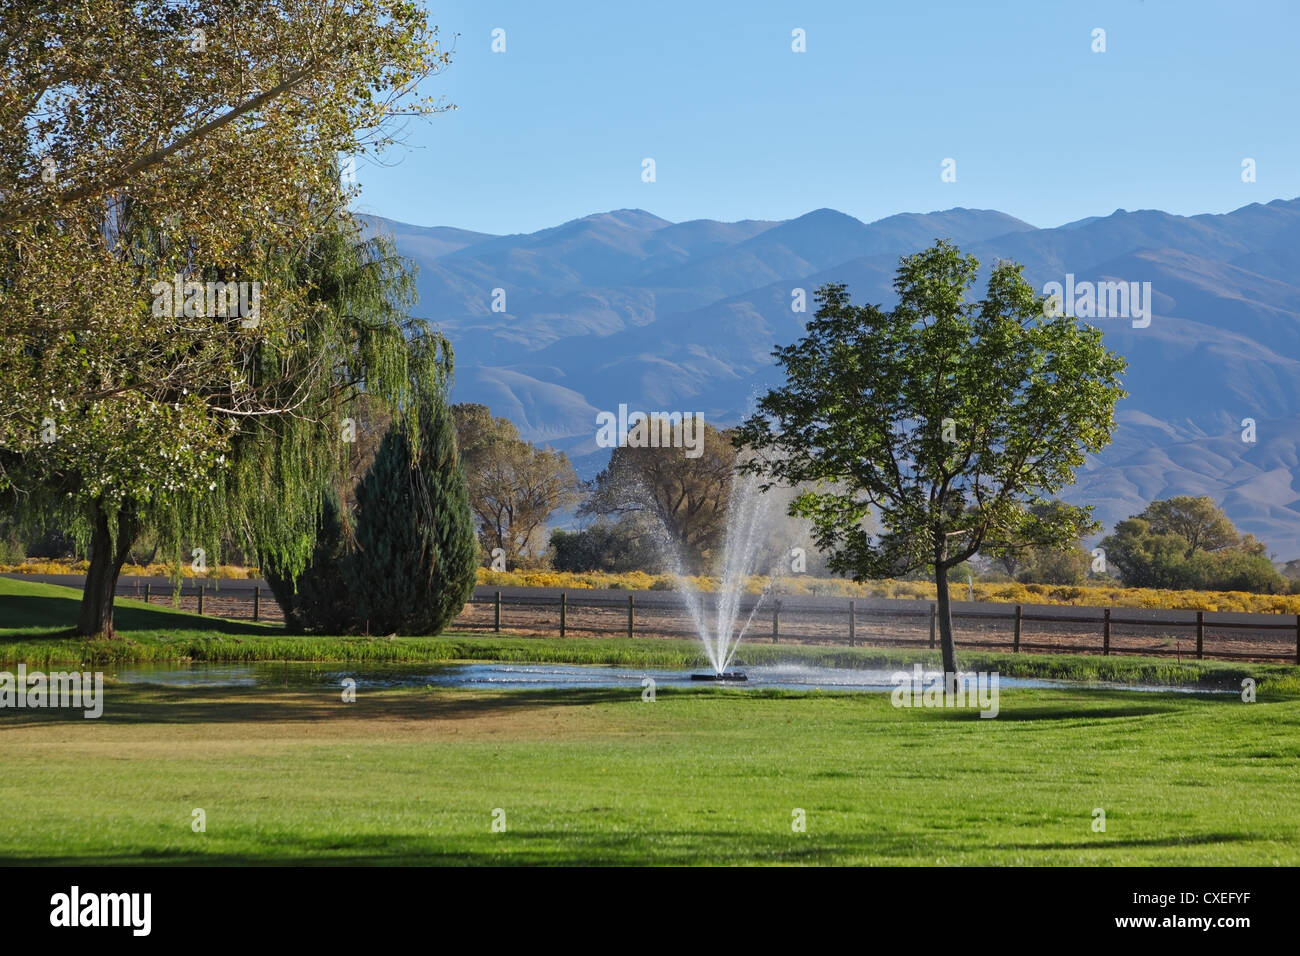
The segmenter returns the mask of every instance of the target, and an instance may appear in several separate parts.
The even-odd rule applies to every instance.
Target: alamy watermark
[[[240,318],[242,328],[256,328],[259,323],[262,286],[261,281],[186,281],[179,273],[170,280],[161,280],[151,285],[150,292],[153,297],[152,314],[156,317],[181,318],[209,317]]]
[[[680,447],[685,449],[685,458],[699,458],[703,452],[705,424],[703,412],[656,412],[628,411],[627,404],[619,404],[617,414],[603,410],[596,415],[596,445],[603,448],[623,447],[642,448]]]
[[[0,671],[0,708],[81,708],[86,719],[97,719],[103,714],[103,672],[55,672],[48,674],[38,671],[28,673],[25,664],[19,664],[16,675],[7,671]]]
[[[891,695],[891,702],[895,708],[910,707],[943,708],[952,707],[979,708],[981,718],[996,718],[999,712],[999,685],[1000,677],[998,672],[959,672],[947,675],[941,672],[924,672],[921,664],[916,663],[912,672],[898,671],[891,674],[891,683],[895,685]]]
[[[1042,294],[1047,297],[1043,305],[1044,317],[1055,318],[1063,315],[1075,318],[1131,318],[1133,328],[1146,328],[1151,324],[1152,295],[1150,282],[1101,281],[1094,283],[1090,281],[1076,282],[1074,273],[1067,273],[1064,283],[1052,281],[1043,285]]]
[[[50,900],[51,907],[50,924],[54,927],[129,927],[135,937],[148,936],[151,931],[151,892],[114,893],[83,893],[78,885],[72,885],[68,893],[55,893]]]

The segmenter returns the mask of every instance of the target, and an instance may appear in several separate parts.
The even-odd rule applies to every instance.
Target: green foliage
[[[345,557],[342,507],[336,495],[327,492],[324,500],[311,557],[296,578],[280,570],[273,560],[264,560],[263,574],[284,615],[287,629],[293,632],[309,630],[319,633],[347,634],[355,629],[356,617],[347,590],[342,568]]]
[[[478,549],[466,480],[459,460],[454,423],[444,401],[435,401],[421,408],[420,444],[414,447],[405,431],[393,427],[384,438],[374,462],[357,488],[356,550],[344,565],[348,591],[364,628],[370,633],[437,634],[457,615],[472,593],[476,578]]]
[[[1090,555],[1077,546],[1064,549],[1035,549],[1029,556],[1025,564],[1015,575],[1015,580],[1024,583],[1034,583],[1054,585],[1083,585],[1087,580],[1091,562]]]
[[[407,319],[414,277],[386,237],[364,238],[358,224],[345,216],[334,218],[295,252],[267,248],[267,269],[298,296],[291,323],[265,321],[255,329],[200,338],[201,362],[178,341],[183,378],[105,358],[109,396],[59,408],[57,441],[0,449],[0,464],[12,482],[9,495],[22,500],[24,517],[32,528],[57,527],[71,533],[96,566],[118,554],[114,532],[124,527],[150,535],[177,568],[190,560],[193,547],[205,549],[208,563],[218,564],[224,539],[263,556],[273,568],[292,577],[312,555],[315,524],[324,499],[345,469],[347,444],[341,434],[363,385],[370,398],[399,410],[409,407],[430,389],[440,389],[451,371],[451,352],[424,321]]]
[[[1112,534],[1100,541],[1109,563],[1116,567],[1125,586],[1204,590],[1231,590],[1275,594],[1286,593],[1288,584],[1264,554],[1261,544],[1250,535],[1241,536],[1220,508],[1209,498],[1178,497],[1153,502],[1141,513],[1117,524]]]
[[[1186,556],[1190,559],[1198,550],[1211,551],[1240,546],[1241,542],[1238,532],[1221,508],[1209,497],[1178,496],[1168,499],[1153,501],[1139,516],[1149,523],[1153,535],[1176,535],[1186,542]]]
[[[787,375],[787,386],[760,399],[760,411],[739,430],[737,440],[761,453],[744,467],[781,483],[824,482],[826,490],[806,492],[795,500],[794,511],[813,520],[819,548],[831,552],[830,568],[863,579],[889,577],[929,564],[950,567],[972,556],[986,540],[1019,538],[1029,528],[1068,540],[1080,530],[1076,519],[1046,525],[1028,509],[1068,483],[1087,452],[1100,450],[1109,440],[1124,360],[1103,348],[1100,331],[1063,316],[1045,317],[1042,303],[1014,264],[1000,263],[993,269],[985,298],[974,303],[966,298],[979,264],[944,241],[902,261],[894,286],[901,300],[893,311],[851,304],[845,285],[827,285],[818,291],[819,308],[803,339],[774,353]],[[882,533],[871,536],[864,525],[873,512],[881,517]]]
[[[372,395],[403,406],[418,376],[408,366],[402,293],[412,289],[383,241],[364,241],[347,208],[352,196],[340,183],[337,156],[384,146],[396,115],[427,115],[439,111],[414,93],[419,81],[447,62],[423,9],[404,0],[354,0],[306,4],[91,0],[71,5],[25,4],[4,14],[0,83],[0,449],[0,486],[34,528],[46,524],[72,534],[92,556],[82,633],[112,634],[112,581],[136,534],[153,532],[165,556],[188,563],[197,546],[216,564],[226,533],[298,570],[308,558],[321,494],[338,470],[340,421],[360,381]],[[235,316],[205,283],[248,282],[260,289]],[[174,282],[198,284],[179,315],[158,296]],[[211,45],[206,54],[179,39],[193,29]]]
[[[290,629],[324,634],[367,633],[437,634],[455,617],[473,592],[479,555],[466,483],[458,457],[454,425],[441,395],[427,398],[419,408],[418,444],[412,443],[409,429],[399,420],[389,426],[367,471],[351,493],[357,503],[351,513],[337,495],[327,495],[312,557],[301,571],[292,575],[270,560],[265,568],[268,581]],[[345,517],[353,531],[350,541],[345,530]]]
[[[641,533],[627,523],[612,524],[604,522],[597,522],[577,531],[553,530],[550,541],[553,552],[552,565],[557,572],[579,572],[602,571],[612,573],[639,571],[655,574],[664,570],[663,558],[651,537],[646,533]]]
[[[1079,533],[1095,529],[1086,511],[1054,498],[1046,502],[1035,503],[1028,508],[1016,536],[986,541],[980,554],[991,559],[994,567],[1003,572],[1011,579],[1024,583],[1037,583],[1059,585],[1079,585],[1085,583],[1091,564],[1090,557],[1080,546]]]
[[[26,546],[19,536],[11,529],[0,529],[0,564],[20,563],[26,556]]]
[[[801,341],[773,352],[788,382],[759,399],[759,411],[737,430],[735,443],[755,453],[741,468],[790,487],[811,486],[795,498],[790,513],[811,520],[817,548],[828,553],[830,570],[861,580],[899,576],[927,565],[935,570],[945,671],[957,670],[952,624],[947,609],[947,570],[974,556],[986,542],[1022,542],[1058,547],[1091,529],[1088,509],[1071,509],[1052,520],[1032,511],[1073,480],[1073,471],[1109,442],[1125,359],[1104,348],[1101,331],[1046,308],[1015,264],[1000,262],[992,269],[984,299],[972,302],[967,295],[977,276],[978,262],[942,240],[933,247],[902,260],[893,285],[900,299],[895,309],[853,305],[844,284],[828,284],[817,291],[818,310]]]

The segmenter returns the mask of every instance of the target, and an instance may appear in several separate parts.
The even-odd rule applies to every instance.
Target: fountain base
[[[728,672],[696,674],[691,675],[692,681],[740,682],[748,680],[746,673],[735,671],[728,671]]]

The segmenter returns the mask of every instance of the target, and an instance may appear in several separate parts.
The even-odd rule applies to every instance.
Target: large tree
[[[295,574],[312,553],[317,516],[328,496],[340,494],[356,430],[356,399],[361,393],[397,408],[407,407],[423,393],[440,388],[450,373],[451,357],[445,340],[422,322],[406,317],[411,276],[384,239],[365,239],[350,219],[336,218],[332,230],[310,241],[286,268],[294,273],[291,281],[309,290],[292,333],[250,339],[208,378],[193,377],[183,386],[138,381],[148,368],[111,368],[123,385],[121,394],[95,402],[63,402],[54,440],[4,456],[14,480],[10,494],[21,496],[30,521],[72,528],[88,546],[90,562],[77,629],[82,635],[112,635],[113,590],[128,549],[141,531],[152,530],[177,568],[200,549],[205,561],[218,562],[223,540],[232,540],[278,569]],[[179,420],[181,432],[165,443]]]
[[[419,7],[399,0],[143,0],[97,0],[67,5],[7,0],[0,7],[0,486],[32,520],[53,515],[89,546],[91,562],[77,631],[84,634],[112,634],[112,587],[134,537],[152,528],[177,558],[201,546],[216,555],[222,530],[233,529],[253,548],[298,567],[307,560],[324,490],[339,474],[341,421],[359,387],[397,407],[411,402],[414,388],[437,385],[438,362],[420,371],[407,365],[406,333],[426,334],[404,322],[410,279],[384,244],[364,242],[346,212],[347,192],[338,183],[336,154],[384,144],[388,118],[438,108],[414,96],[415,84],[445,62]],[[235,309],[214,283],[242,282],[250,293]],[[175,282],[186,300],[162,303],[159,291]]]
[[[487,553],[500,547],[511,566],[546,546],[541,534],[553,513],[578,503],[580,485],[571,463],[563,452],[536,446],[522,439],[515,425],[503,417],[493,417],[486,405],[468,403],[453,405],[452,409],[469,487],[470,502],[478,523],[480,542]]]
[[[736,441],[757,453],[742,468],[765,475],[767,482],[823,484],[796,497],[791,512],[811,519],[819,547],[830,553],[829,567],[859,580],[887,577],[926,567],[934,575],[944,671],[954,676],[957,664],[946,572],[976,553],[986,540],[1011,541],[1030,529],[1064,543],[1094,527],[1087,509],[1073,509],[1049,527],[1031,513],[1071,480],[1086,453],[1098,451],[1109,442],[1124,360],[1104,348],[1100,331],[1048,311],[1013,263],[999,262],[992,270],[983,299],[970,299],[979,263],[942,240],[933,247],[902,259],[894,284],[899,303],[890,311],[876,305],[853,306],[844,284],[828,284],[817,292],[819,307],[802,340],[773,352],[788,381],[759,399],[758,412],[737,430]],[[866,523],[873,514],[879,521],[878,532]]]

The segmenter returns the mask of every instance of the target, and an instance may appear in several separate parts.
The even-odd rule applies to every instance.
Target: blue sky
[[[957,206],[998,209],[1042,227],[1121,209],[1158,208],[1181,214],[1227,211],[1252,202],[1300,196],[1300,76],[1296,68],[1300,2],[1149,0],[982,2],[743,2],[454,2],[429,4],[430,19],[455,51],[450,69],[426,83],[422,93],[443,96],[459,109],[413,123],[380,164],[358,161],[359,210],[422,225],[447,225],[494,233],[528,232],[595,212],[634,206],[673,219],[787,219],[823,206],[869,221],[898,212],[925,212]],[[792,53],[792,29],[805,30],[807,52]],[[1241,163],[1255,159],[1257,182],[1242,183]],[[956,182],[941,182],[941,163],[955,159]],[[642,182],[642,160],[655,159],[656,182]],[[1106,52],[1092,52],[1094,28],[1105,29]],[[505,53],[490,50],[495,28],[505,30]]]

